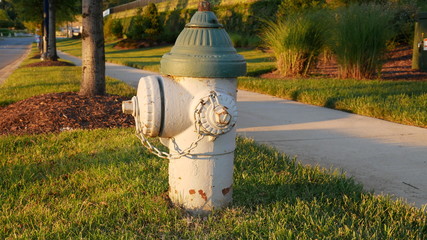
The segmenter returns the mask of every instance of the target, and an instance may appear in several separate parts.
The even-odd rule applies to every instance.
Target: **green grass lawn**
[[[359,80],[344,79],[296,79],[292,80],[270,79],[263,79],[257,78],[245,77],[239,79],[239,88],[301,102],[340,110],[400,123],[422,127],[427,127],[427,81],[392,81],[370,80],[363,81]]]
[[[427,127],[427,81],[400,81],[333,79],[321,79],[317,78],[305,79],[264,79],[255,76],[272,71],[275,67],[271,53],[250,49],[238,49],[238,52],[244,56],[248,64],[248,77],[239,78],[239,88],[256,92],[263,93],[283,98],[345,111],[395,122],[422,127]],[[170,50],[170,47],[164,47],[128,50],[118,50],[113,48],[111,43],[106,48],[106,56],[108,61],[159,72],[159,63],[162,55]],[[64,40],[58,44],[59,48],[64,51],[77,56],[81,56],[81,47],[80,40]]]
[[[106,61],[124,65],[141,69],[158,72],[160,71],[160,62],[162,55],[170,51],[172,46],[166,46],[146,48],[123,50],[114,48],[114,43],[110,43],[105,45]],[[258,50],[240,49],[238,52],[244,56],[248,63],[248,74],[252,76],[262,73],[268,72],[274,69],[274,64],[271,53],[266,53]],[[66,39],[58,41],[58,48],[64,52],[76,56],[81,57],[81,41],[74,39]]]
[[[410,206],[399,200],[393,200],[386,196],[378,196],[363,191],[362,187],[336,170],[303,165],[269,147],[256,144],[250,139],[238,138],[235,159],[233,204],[204,218],[190,216],[178,207],[171,206],[167,197],[167,161],[158,158],[146,151],[133,133],[135,129],[120,128],[116,129],[76,130],[59,133],[25,136],[0,136],[0,239],[420,239],[427,239],[427,210]],[[54,68],[42,69],[45,80],[41,83],[38,77],[25,73],[30,70],[21,66],[1,87],[1,92],[19,88],[24,91],[14,91],[15,95],[0,95],[0,101],[6,104],[41,92],[71,91],[79,86],[77,72],[58,79],[58,71],[65,72]],[[117,82],[110,80],[110,92],[128,93],[129,89],[117,90],[111,84]],[[22,78],[17,86],[12,83],[18,79],[17,74]],[[40,84],[44,85],[43,90],[37,90]]]
[[[0,87],[0,107],[34,96],[47,93],[58,92],[75,92],[79,91],[81,79],[81,67],[70,66],[62,67],[24,67],[28,64],[40,61],[39,59],[33,59],[29,58],[24,61],[18,69],[11,74],[7,80]],[[108,77],[106,79],[106,90],[108,94],[127,96],[133,96],[136,92],[135,90],[119,80]],[[34,55],[36,50],[33,47],[33,51],[30,57]]]
[[[236,152],[234,181],[234,198],[233,205],[223,210],[215,212],[207,218],[190,217],[178,207],[172,207],[167,199],[167,161],[156,158],[143,149],[133,134],[133,129],[101,129],[89,131],[81,130],[48,135],[0,137],[0,239],[7,239],[163,239],[358,239],[427,239],[427,215],[423,210],[411,207],[401,202],[363,192],[362,187],[338,172],[302,165],[269,147],[257,145],[251,140],[239,138]]]

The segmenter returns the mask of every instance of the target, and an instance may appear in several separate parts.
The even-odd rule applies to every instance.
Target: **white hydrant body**
[[[123,112],[132,114],[135,118],[137,133],[143,144],[151,151],[161,157],[169,159],[169,197],[174,204],[182,207],[193,214],[205,214],[228,205],[232,202],[233,166],[236,134],[235,127],[237,119],[237,106],[236,102],[237,76],[243,75],[246,71],[246,64],[242,56],[238,55],[232,46],[231,41],[213,13],[209,11],[209,3],[202,2],[201,7],[180,35],[170,53],[164,55],[161,62],[162,73],[168,76],[151,76],[140,79],[137,96],[128,101],[123,103]],[[161,143],[168,147],[169,153],[161,152],[150,144],[146,137],[160,137]]]
[[[233,125],[230,130],[223,134],[216,136],[206,136],[198,142],[196,147],[191,151],[191,155],[183,156],[169,161],[169,196],[173,203],[183,206],[184,208],[193,212],[200,213],[208,212],[215,208],[220,208],[229,204],[232,199],[233,167],[235,144],[236,131]],[[200,137],[194,126],[195,122],[194,115],[197,110],[201,100],[206,99],[212,92],[229,101],[225,103],[218,102],[219,104],[230,105],[234,105],[234,109],[226,109],[236,111],[228,113],[235,119],[237,116],[236,101],[236,79],[220,79],[198,78],[182,77],[174,80],[181,86],[191,95],[194,97],[189,105],[188,114],[189,118],[193,117],[189,126],[184,130],[178,134],[174,135],[175,143],[166,138],[161,141],[166,143],[172,154],[179,154],[175,148],[175,144],[183,148],[188,148],[191,143]],[[180,121],[182,119],[175,119],[172,122]],[[177,105],[170,103],[171,107]]]

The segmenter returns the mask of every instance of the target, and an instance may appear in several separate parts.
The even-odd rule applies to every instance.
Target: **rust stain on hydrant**
[[[207,197],[206,193],[202,190],[199,190],[198,192],[205,201],[207,201]]]
[[[190,189],[189,192],[189,194],[193,195],[194,194],[197,192],[193,189]]]
[[[222,189],[222,194],[225,195],[230,192],[231,188],[232,187],[230,187]]]

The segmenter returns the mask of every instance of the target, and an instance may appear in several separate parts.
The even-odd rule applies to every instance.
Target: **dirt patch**
[[[39,67],[56,66],[76,66],[73,64],[68,62],[60,61],[39,61],[41,62],[37,62],[26,65],[23,67]]]
[[[120,49],[125,50],[134,49],[151,47],[167,45],[167,43],[163,42],[151,41],[143,40],[139,41],[127,39],[123,39],[115,44],[114,47],[116,49]]]
[[[57,132],[79,129],[111,128],[118,127],[130,127],[134,126],[134,121],[133,117],[122,113],[121,108],[121,102],[129,98],[114,95],[89,97],[81,96],[76,93],[68,92],[63,93],[56,93],[46,94],[29,98],[0,109],[0,135],[14,134],[18,135],[29,134],[35,134]]]

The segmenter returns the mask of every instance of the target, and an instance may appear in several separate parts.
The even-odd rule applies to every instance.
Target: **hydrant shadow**
[[[348,198],[356,200],[360,199],[363,192],[363,187],[352,179],[347,177],[341,171],[334,169],[326,169],[315,166],[302,165],[298,161],[276,151],[273,148],[253,143],[253,140],[244,138],[238,138],[238,147],[236,153],[233,200],[233,205],[238,206],[252,208],[262,205],[267,205],[278,202],[289,204],[294,204],[299,201],[330,201],[327,199],[339,199]],[[250,154],[257,153],[256,157]]]

